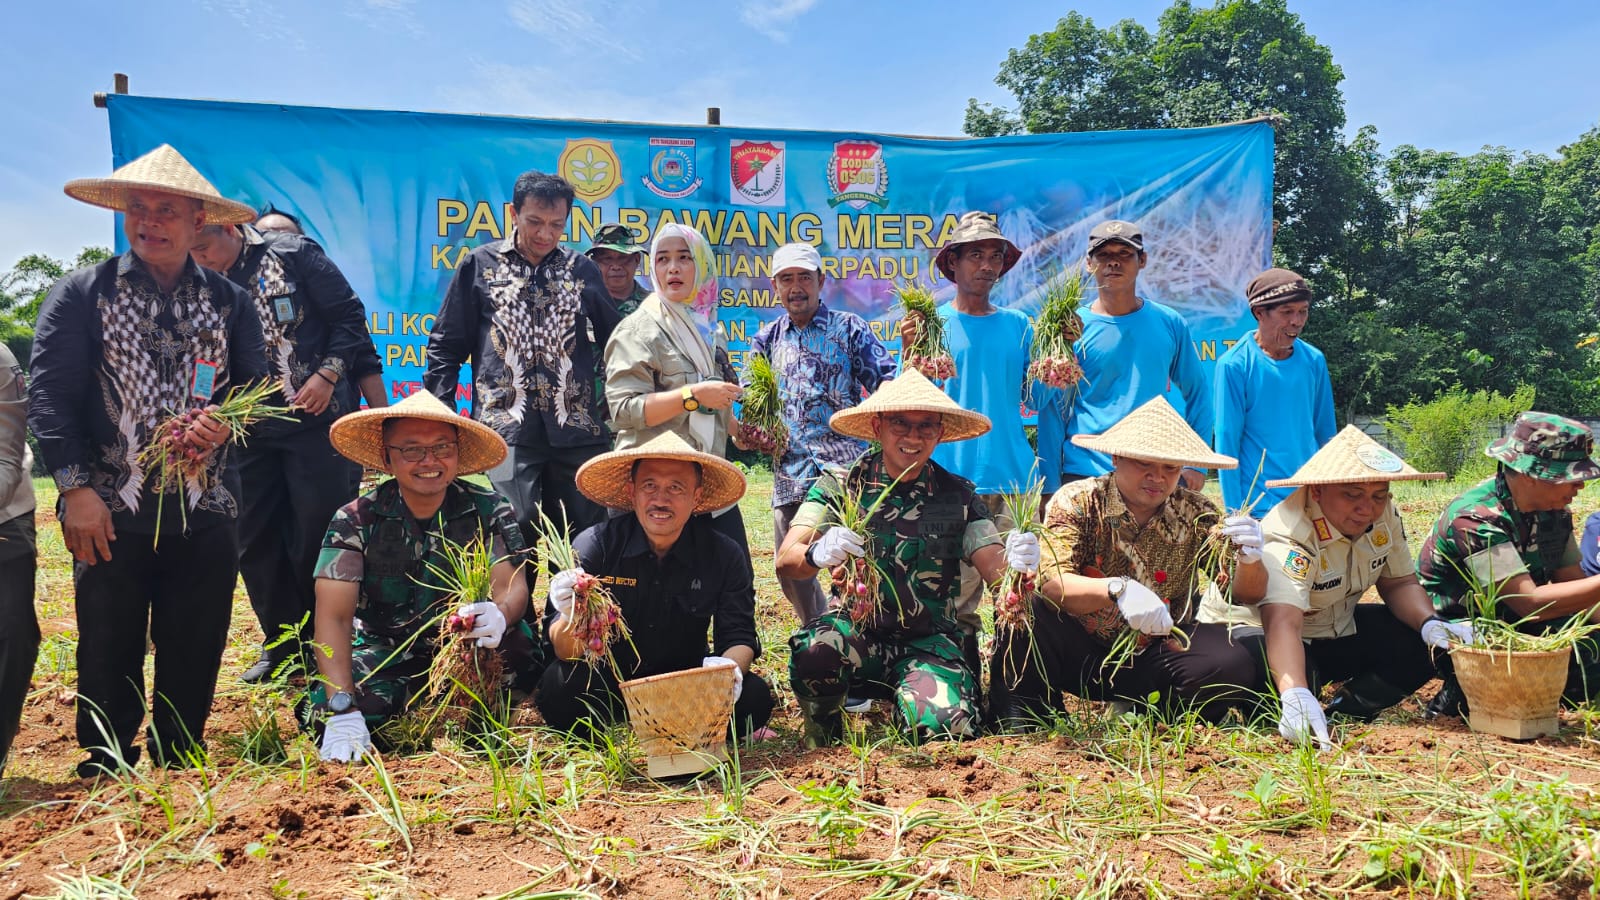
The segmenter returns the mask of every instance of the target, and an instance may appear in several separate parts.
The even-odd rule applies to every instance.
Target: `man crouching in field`
[[[991,667],[991,709],[1004,728],[1023,729],[1064,710],[1062,691],[1092,700],[1142,703],[1154,694],[1169,712],[1192,707],[1204,719],[1217,722],[1230,706],[1244,701],[1257,677],[1255,658],[1241,645],[1230,641],[1225,626],[1192,623],[1201,582],[1224,576],[1234,603],[1256,603],[1266,587],[1261,526],[1248,516],[1222,517],[1209,498],[1179,485],[1184,468],[1233,467],[1237,460],[1213,452],[1160,395],[1141,406],[1101,435],[1074,435],[1078,445],[1110,455],[1114,469],[1106,475],[1070,482],[1054,494],[1045,511],[1045,561],[1033,605],[1032,628],[1009,629],[999,636]],[[1206,572],[1198,561],[1215,524],[1237,563]],[[1136,640],[1125,659],[1112,650]],[[1169,637],[1177,626],[1187,634]]]
[[[808,578],[824,567],[832,569],[834,598],[830,610],[804,626],[791,639],[790,679],[805,719],[805,743],[816,748],[842,739],[842,710],[846,696],[892,696],[895,723],[915,739],[975,737],[980,726],[978,674],[965,661],[957,617],[962,561],[969,561],[988,585],[996,582],[1008,562],[989,512],[972,483],[930,460],[938,443],[978,437],[991,429],[987,417],[961,408],[914,368],[908,370],[858,405],[834,414],[829,425],[843,435],[878,442],[882,449],[866,453],[846,471],[825,473],[805,496],[779,551],[776,570],[782,578]],[[1037,557],[1037,540],[1020,533],[1017,551]]]
[[[577,566],[552,577],[545,632],[552,661],[541,682],[537,703],[548,727],[588,737],[622,717],[619,681],[707,666],[735,666],[733,718],[740,737],[763,729],[774,707],[770,686],[748,668],[761,650],[754,622],[755,600],[749,561],[736,541],[717,530],[709,516],[696,515],[737,503],[747,487],[738,468],[724,459],[698,451],[670,430],[634,448],[597,455],[578,470],[575,484],[584,495],[605,507],[626,511],[584,531],[573,544]],[[607,589],[632,637],[610,645],[578,633],[590,620],[576,615],[581,577],[588,573]],[[608,654],[615,667],[605,664],[603,654]]]
[[[424,686],[437,648],[440,619],[451,610],[436,573],[447,569],[446,544],[464,545],[480,538],[491,545],[491,598],[463,605],[455,613],[472,621],[465,638],[476,638],[478,647],[499,649],[506,685],[526,688],[536,676],[533,637],[523,621],[529,595],[521,565],[527,549],[509,503],[491,488],[457,477],[482,472],[504,460],[507,445],[492,429],[459,415],[423,390],[393,406],[348,414],[333,424],[330,435],[334,447],[352,462],[393,475],[339,510],[330,524],[316,568],[315,658],[323,681],[311,689],[311,726],[322,724],[321,755],[324,760],[355,761],[372,747],[376,736],[380,750],[388,743],[382,727],[410,710]]]

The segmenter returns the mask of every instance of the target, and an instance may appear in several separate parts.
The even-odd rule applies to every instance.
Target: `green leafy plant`
[[[1458,384],[1426,402],[1413,401],[1402,406],[1390,406],[1387,411],[1389,435],[1403,443],[1404,457],[1420,471],[1444,471],[1452,478],[1492,472],[1493,462],[1482,455],[1487,441],[1498,435],[1500,428],[1521,412],[1533,408],[1535,389],[1529,385],[1518,386],[1510,396],[1484,390],[1469,392]]]
[[[910,346],[902,348],[903,369],[914,369],[930,379],[939,380],[953,378],[956,373],[955,365],[945,342],[943,321],[938,314],[933,292],[930,288],[911,282],[904,282],[897,287],[896,294],[904,316],[917,316],[917,327]]]
[[[798,788],[804,800],[817,808],[814,825],[817,834],[828,842],[831,856],[837,857],[841,850],[853,848],[866,829],[866,821],[854,810],[862,792],[856,779],[852,778],[846,782],[825,784],[809,781]]]
[[[763,354],[752,352],[746,355],[745,381],[746,387],[741,399],[740,421],[743,444],[766,455],[775,460],[781,457],[787,448],[788,430],[782,414],[782,400],[778,376],[769,359]]]
[[[1074,388],[1083,380],[1084,372],[1075,354],[1074,345],[1082,336],[1084,325],[1077,311],[1082,302],[1084,287],[1081,269],[1074,267],[1071,272],[1048,279],[1045,298],[1035,324],[1028,378],[1033,382],[1059,389]]]

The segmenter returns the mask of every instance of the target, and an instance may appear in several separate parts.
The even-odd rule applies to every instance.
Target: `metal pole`
[[[710,126],[720,126],[720,107],[708,107],[706,113],[706,124]]]
[[[114,73],[114,93],[124,95],[129,94],[129,76],[124,73]],[[107,92],[95,92],[92,98],[95,108],[106,108]]]

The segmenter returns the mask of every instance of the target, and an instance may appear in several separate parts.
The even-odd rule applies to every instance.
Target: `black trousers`
[[[1194,709],[1205,721],[1218,722],[1230,707],[1252,703],[1259,692],[1258,664],[1251,649],[1230,639],[1224,626],[1197,624],[1186,627],[1191,641],[1185,650],[1173,640],[1157,639],[1114,672],[1102,669],[1109,649],[1091,637],[1077,619],[1036,598],[1033,602],[1034,627],[1031,632],[1009,631],[1000,634],[991,663],[991,709],[996,716],[1044,716],[1065,710],[1062,692],[1093,700],[1146,702],[1152,693],[1159,694],[1159,705],[1171,713]]]
[[[614,674],[606,667],[592,667],[581,661],[552,661],[544,671],[536,701],[547,726],[587,739],[611,724],[626,719],[626,710]],[[774,708],[773,692],[767,682],[755,672],[745,672],[740,697],[734,706],[733,716],[736,733],[742,738],[767,724]]]
[[[1416,631],[1396,618],[1386,606],[1378,604],[1359,604],[1353,609],[1356,633],[1345,637],[1312,639],[1306,642],[1307,676],[1317,691],[1327,684],[1343,682],[1363,674],[1370,674],[1405,695],[1412,693],[1434,677],[1435,669],[1431,653]]]
[[[311,615],[315,607],[313,570],[330,522],[338,508],[354,499],[351,473],[355,466],[332,449],[327,428],[311,426],[281,433],[254,434],[246,445],[237,449],[237,465],[241,480],[241,501],[238,521],[239,569],[266,643],[278,641],[286,628],[297,629],[303,639],[310,639]],[[295,648],[284,645],[285,654]]]
[[[237,536],[231,525],[162,535],[156,550],[149,535],[122,532],[111,545],[112,559],[92,566],[75,563],[76,612],[80,636],[77,652],[79,679],[76,723],[79,746],[90,753],[79,774],[93,774],[95,765],[111,768],[113,747],[131,765],[139,756],[133,743],[146,711],[144,664],[147,630],[155,651],[154,687],[147,743],[157,764],[182,765],[191,751],[204,750],[203,731],[209,714],[231,617],[233,591],[237,580]]]
[[[36,562],[36,543],[34,515],[31,511],[0,524],[0,773],[3,773],[9,750],[19,727],[22,710],[30,685],[41,637],[34,606]]]
[[[578,492],[575,482],[576,471],[587,460],[609,449],[605,444],[568,448],[542,447],[515,445],[509,447],[511,470],[510,478],[493,480],[494,488],[511,503],[528,546],[538,543],[540,531],[539,512],[559,526],[565,523],[569,539],[605,519],[605,509]],[[538,575],[535,567],[528,567],[526,573],[530,596],[536,595]],[[544,604],[538,603],[529,608],[542,609]]]

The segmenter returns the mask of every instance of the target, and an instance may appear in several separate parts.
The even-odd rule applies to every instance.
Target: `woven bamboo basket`
[[[620,688],[633,730],[647,757],[647,774],[653,778],[698,774],[727,759],[726,744],[733,707],[732,693],[735,677],[733,666],[688,669],[621,682]]]
[[[1450,652],[1456,674],[1468,702],[1467,721],[1473,730],[1521,740],[1559,733],[1557,714],[1572,655],[1572,650],[1500,652],[1468,647],[1456,647]]]

